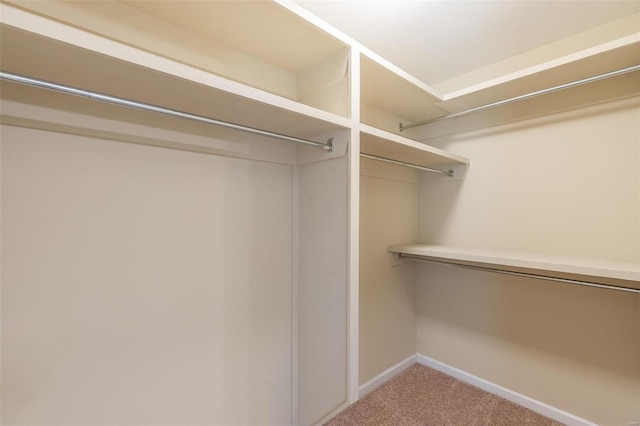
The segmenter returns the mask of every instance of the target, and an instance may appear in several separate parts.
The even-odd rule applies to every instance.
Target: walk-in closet
[[[640,423],[640,6],[625,2],[610,6],[609,15],[587,19],[586,11],[597,4],[573,6],[583,27],[477,69],[432,82],[385,54],[384,27],[369,45],[348,15],[364,17],[382,2],[206,1],[0,1],[0,369],[0,424],[8,426],[323,425],[416,363],[458,379],[562,424],[628,426]],[[444,2],[398,2],[406,7],[447,7]]]

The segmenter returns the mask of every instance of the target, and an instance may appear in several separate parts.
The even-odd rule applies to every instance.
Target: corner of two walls
[[[425,243],[639,262],[640,254],[640,104],[638,97],[496,127],[427,141],[431,144],[472,159],[464,182],[429,184],[423,176],[420,188],[419,241]],[[434,265],[417,265],[417,352],[519,393],[598,424],[623,425],[640,420],[640,299],[638,295]]]
[[[388,245],[416,242],[418,233],[418,171],[370,160],[361,159],[360,198],[360,251],[359,372],[359,383],[361,387],[384,371],[416,353],[415,266],[409,263],[392,267],[387,250]]]

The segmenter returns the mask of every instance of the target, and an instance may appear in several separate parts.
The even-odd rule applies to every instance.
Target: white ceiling
[[[429,85],[435,85],[443,81],[589,29],[640,11],[640,1],[581,1],[524,1],[506,0],[500,1],[470,0],[363,0],[359,1],[333,0],[297,0],[298,4],[386,59]]]

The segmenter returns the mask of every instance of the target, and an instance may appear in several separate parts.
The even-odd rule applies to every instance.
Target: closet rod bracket
[[[334,151],[334,147],[333,144],[334,138],[330,138],[327,140],[326,147],[322,148],[324,149],[328,152],[332,152]]]

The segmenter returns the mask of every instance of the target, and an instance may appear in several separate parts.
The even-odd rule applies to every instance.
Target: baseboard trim
[[[312,424],[315,426],[319,426],[323,425],[329,421],[334,417],[344,410],[349,407],[350,404],[346,401],[343,403],[337,408],[324,417],[320,420],[315,423]],[[293,423],[297,425],[299,423]]]
[[[570,426],[597,426],[597,425],[584,419],[551,406],[493,383],[431,358],[420,354],[416,354],[416,361],[421,364],[434,369],[493,394],[501,397],[552,419]]]
[[[389,368],[366,383],[359,387],[358,397],[362,398],[376,388],[402,372],[417,362],[416,353],[397,364]]]

